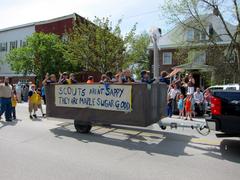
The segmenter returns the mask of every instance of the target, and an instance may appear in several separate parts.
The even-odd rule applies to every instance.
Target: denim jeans
[[[5,117],[6,121],[10,121],[11,119],[12,106],[11,102],[11,98],[1,98],[1,111],[0,116],[4,113],[5,113]]]
[[[16,111],[15,107],[12,107],[11,117],[14,119],[16,119]]]

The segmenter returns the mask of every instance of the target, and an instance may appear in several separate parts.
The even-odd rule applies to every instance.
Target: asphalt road
[[[188,180],[199,179],[240,180],[240,139],[236,138],[229,138],[217,139],[212,132],[207,136],[202,136],[192,129],[181,128],[163,131],[156,124],[147,128],[125,127],[119,127],[115,126],[109,127],[94,127],[91,134],[79,134],[75,132],[71,121],[67,122],[62,122],[58,120],[40,118],[33,121],[28,118],[27,107],[26,103],[17,106],[17,113],[18,121],[7,123],[2,119],[0,122],[0,180],[86,180],[84,179],[121,180],[148,180],[169,179]]]

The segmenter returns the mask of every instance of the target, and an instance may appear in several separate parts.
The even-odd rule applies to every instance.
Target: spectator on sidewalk
[[[197,107],[199,112],[198,113],[199,113],[204,110],[203,109],[204,97],[202,92],[201,92],[199,87],[197,87],[196,92],[195,91],[193,96],[195,101],[195,106]]]
[[[192,119],[192,94],[191,93],[187,93],[187,97],[185,99],[185,109],[186,115],[185,120],[189,119],[187,118],[189,117],[191,121]]]
[[[212,97],[210,89],[206,89],[206,90],[204,94],[204,109],[206,115],[211,102],[211,97]]]
[[[16,91],[17,100],[20,104],[22,101],[21,95],[22,93],[21,83],[19,81],[18,83],[15,87]]]
[[[17,94],[15,90],[13,90],[12,96],[11,100],[12,106],[11,116],[12,120],[16,120],[16,108],[18,100],[17,98]]]
[[[171,85],[170,86],[170,87],[168,91],[168,100],[169,106],[171,105],[172,113],[175,112],[176,109],[175,109],[177,106],[177,101],[178,95],[182,94],[181,93],[177,88],[176,84],[175,83]],[[171,104],[170,103],[171,101]]]
[[[185,95],[181,94],[179,99],[178,102],[179,117],[180,120],[182,118],[183,120],[184,116],[184,96]]]
[[[23,101],[26,102],[28,101],[28,97],[29,87],[27,84],[23,86],[22,93]]]
[[[194,92],[195,78],[194,80],[193,76],[191,72],[188,76],[188,83],[187,81],[188,89],[188,93],[193,94]]]
[[[12,105],[11,101],[12,93],[12,87],[9,83],[9,78],[7,77],[4,78],[4,83],[2,84],[0,84],[0,93],[1,103],[1,107],[0,118],[2,114],[5,113],[5,117],[6,121],[11,121],[11,117]]]

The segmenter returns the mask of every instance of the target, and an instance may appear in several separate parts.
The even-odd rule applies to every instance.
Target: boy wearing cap
[[[59,83],[60,84],[69,84],[68,81],[68,73],[66,72],[62,73],[58,73],[60,74]]]

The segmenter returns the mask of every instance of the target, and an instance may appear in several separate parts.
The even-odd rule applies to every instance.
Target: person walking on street
[[[11,103],[12,101],[12,109],[11,114],[12,120],[16,120],[16,108],[18,100],[17,99],[17,94],[15,90],[14,89],[12,96]]]
[[[5,113],[5,117],[6,121],[12,121],[11,118],[12,105],[11,102],[12,92],[12,88],[10,84],[9,83],[9,78],[7,77],[4,78],[4,83],[0,85],[0,89],[1,105],[1,109],[0,116],[4,113]]]
[[[37,101],[38,97],[37,93],[35,89],[35,85],[33,85],[35,84],[31,85],[31,89],[28,94],[29,110],[30,115],[30,119],[37,118],[36,114],[37,108]],[[34,111],[34,113],[32,116],[32,111]]]
[[[46,117],[46,114],[43,112],[42,103],[41,89],[39,89],[41,88],[37,89],[37,99],[36,104],[37,102],[37,108],[40,109],[41,113],[42,113],[42,117]]]

